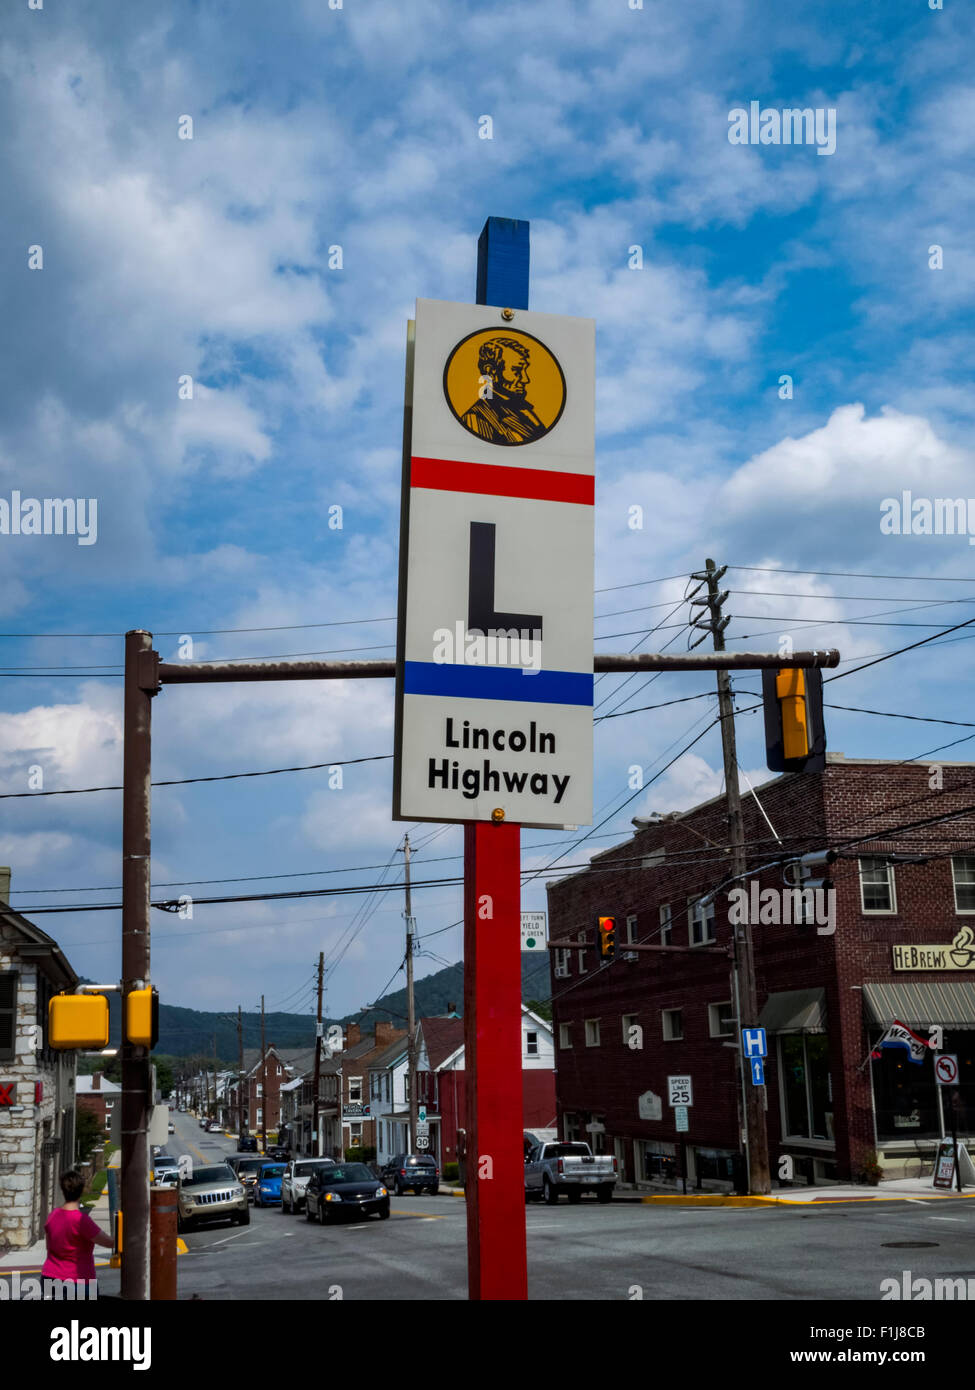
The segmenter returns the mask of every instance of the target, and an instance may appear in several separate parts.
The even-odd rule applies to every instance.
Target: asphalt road
[[[530,1205],[526,1210],[530,1300],[845,1300],[875,1302],[881,1299],[881,1280],[910,1271],[913,1277],[975,1279],[975,1201],[858,1203],[790,1208],[682,1208],[617,1201],[605,1207],[587,1199],[575,1207]],[[463,1199],[444,1195],[394,1197],[389,1221],[370,1218],[321,1227],[275,1209],[253,1210],[248,1228],[219,1225],[190,1232],[178,1266],[180,1299],[227,1299],[466,1300],[466,1213]],[[192,1117],[176,1116],[177,1134],[169,1137],[172,1153],[190,1152],[196,1162],[215,1161],[235,1148],[223,1135],[204,1134]],[[115,1271],[104,1271],[104,1292],[114,1292]]]

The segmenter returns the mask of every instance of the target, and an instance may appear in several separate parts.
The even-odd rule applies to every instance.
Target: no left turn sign
[[[935,1058],[935,1075],[938,1082],[943,1085],[952,1085],[957,1084],[959,1071],[958,1057],[954,1054],[941,1054]]]

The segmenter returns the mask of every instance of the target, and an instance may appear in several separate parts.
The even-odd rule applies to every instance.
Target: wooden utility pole
[[[415,1151],[417,1130],[416,1061],[415,1036],[416,1027],[415,1014],[413,965],[413,921],[411,907],[410,864],[410,843],[408,832],[404,837],[405,891],[406,953],[408,1044],[407,1061],[409,1125],[409,1131],[406,1148],[411,1153]]]
[[[718,668],[717,685],[724,770],[726,811],[731,858],[730,877],[739,885],[747,873],[747,867],[739,786],[733,706],[730,676],[727,669]],[[766,1086],[746,1085],[744,1101],[749,1190],[754,1195],[766,1195],[771,1192],[766,1117]],[[737,986],[738,1038],[742,1029],[758,1025],[758,1007],[751,925],[746,914],[746,922],[733,930],[734,974]],[[708,597],[705,602],[711,618],[698,624],[711,631],[715,653],[725,653],[724,633],[729,620],[720,613],[726,594],[720,594],[718,585],[727,567],[717,568],[713,559],[706,559],[706,570],[691,577],[707,582]]]
[[[121,959],[123,1021],[129,993],[150,984],[151,698],[159,690],[159,660],[148,631],[134,630],[125,633],[122,843],[122,926]],[[152,1101],[149,1049],[130,1044],[123,1029],[121,1052],[121,1169],[120,1202],[124,1225],[124,1250],[121,1269],[121,1298],[128,1300],[148,1300],[150,1251],[149,1240],[149,1126]]]
[[[322,1138],[319,1130],[319,1108],[320,1068],[322,1041],[323,1011],[324,953],[320,951],[318,966],[317,991],[317,1009],[312,1110],[312,1140],[315,1154],[321,1157],[323,1150]]]
[[[214,1034],[213,1039],[213,1116],[214,1120],[219,1120],[218,1109],[218,1091],[217,1068],[217,1054],[216,1037]]]
[[[262,1062],[262,1103],[261,1107],[262,1127],[262,1150],[266,1155],[267,1149],[267,1071],[265,1029],[265,997],[262,993],[261,1000],[261,1040]]]

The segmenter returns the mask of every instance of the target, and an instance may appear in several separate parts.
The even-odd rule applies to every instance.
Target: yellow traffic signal
[[[98,994],[83,994],[71,995],[63,993],[54,996],[49,1000],[48,1023],[48,1042],[52,1048],[61,1050],[78,1049],[105,1049],[109,1042],[109,1006],[107,996]]]
[[[612,916],[599,916],[597,926],[597,941],[600,961],[612,961],[616,954],[616,918]]]
[[[779,772],[805,772],[822,771],[826,764],[826,736],[823,716],[822,671],[818,668],[802,669],[781,667],[762,671],[764,716],[768,769]]]
[[[782,724],[783,754],[786,759],[805,759],[809,752],[809,735],[806,708],[806,688],[803,670],[796,668],[778,670],[776,681],[776,696],[780,703]]]
[[[158,1041],[158,993],[153,987],[131,991],[125,998],[125,1037],[131,1044],[152,1049]]]

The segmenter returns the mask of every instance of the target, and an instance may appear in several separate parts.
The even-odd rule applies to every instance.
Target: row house
[[[229,1073],[223,1108],[224,1122],[239,1133],[278,1132],[282,1122],[282,1088],[303,1071],[311,1054],[309,1049],[282,1049],[269,1044],[264,1055],[259,1048],[245,1049],[243,1055],[243,1081],[234,1073]]]
[[[440,1165],[457,1161],[458,1133],[466,1128],[464,1020],[454,1012],[444,1016],[424,1018],[418,1021],[416,1039],[417,1103],[425,1108],[429,1132],[429,1151]],[[377,1162],[383,1163],[397,1154],[414,1150],[410,1134],[408,1058],[405,1038],[373,1063],[370,1085],[378,1129]],[[555,1126],[556,1106],[552,1025],[522,1005],[521,1026],[522,1074],[522,1125],[527,1130],[546,1129]]]
[[[76,1053],[52,1050],[48,1038],[48,1001],[54,993],[75,990],[79,978],[55,940],[9,906],[10,870],[0,868],[0,1248],[26,1248],[41,1238],[48,1214],[61,1201],[57,1175],[74,1162]]]
[[[946,763],[931,767],[829,754],[823,773],[776,777],[741,801],[749,877],[731,886],[725,801],[718,797],[682,814],[636,821],[633,838],[594,857],[589,868],[548,886],[550,939],[574,943],[551,952],[559,1132],[617,1156],[621,1172],[633,1184],[674,1178],[684,1152],[691,1181],[727,1181],[743,1160],[742,1098],[753,1079],[742,1061],[732,944],[737,925],[728,914],[749,912],[761,1024],[767,1031],[765,1078],[771,1170],[809,1181],[852,1181],[865,1174],[874,1154],[887,1177],[920,1171],[955,1116],[962,1135],[975,1127],[975,763]],[[895,1020],[959,1059],[959,1085],[946,1090],[935,1081],[932,1050],[913,1062],[905,1048],[878,1046]],[[821,893],[798,903],[787,890],[785,862],[828,850],[837,855]],[[596,960],[595,919],[604,913],[617,916],[617,959],[607,965]],[[671,1075],[691,1077],[693,1097],[686,1130],[679,1133],[667,1086]],[[627,951],[639,944],[672,948],[668,951]]]
[[[385,1021],[377,1021],[371,1034],[364,1035],[359,1024],[351,1023],[345,1026],[343,1050],[328,1056],[324,1045],[319,1067],[318,1131],[315,1131],[314,1082],[314,1048],[304,1053],[301,1074],[282,1088],[282,1123],[290,1149],[299,1153],[341,1156],[350,1148],[374,1147],[376,1143],[376,1123],[369,1092],[370,1066],[398,1039],[406,1037],[405,1031]]]
[[[77,1075],[76,1080],[76,1102],[78,1111],[85,1110],[94,1115],[101,1129],[106,1135],[110,1134],[114,1109],[120,1103],[121,1087],[104,1076],[102,1072],[98,1071],[91,1075]]]

